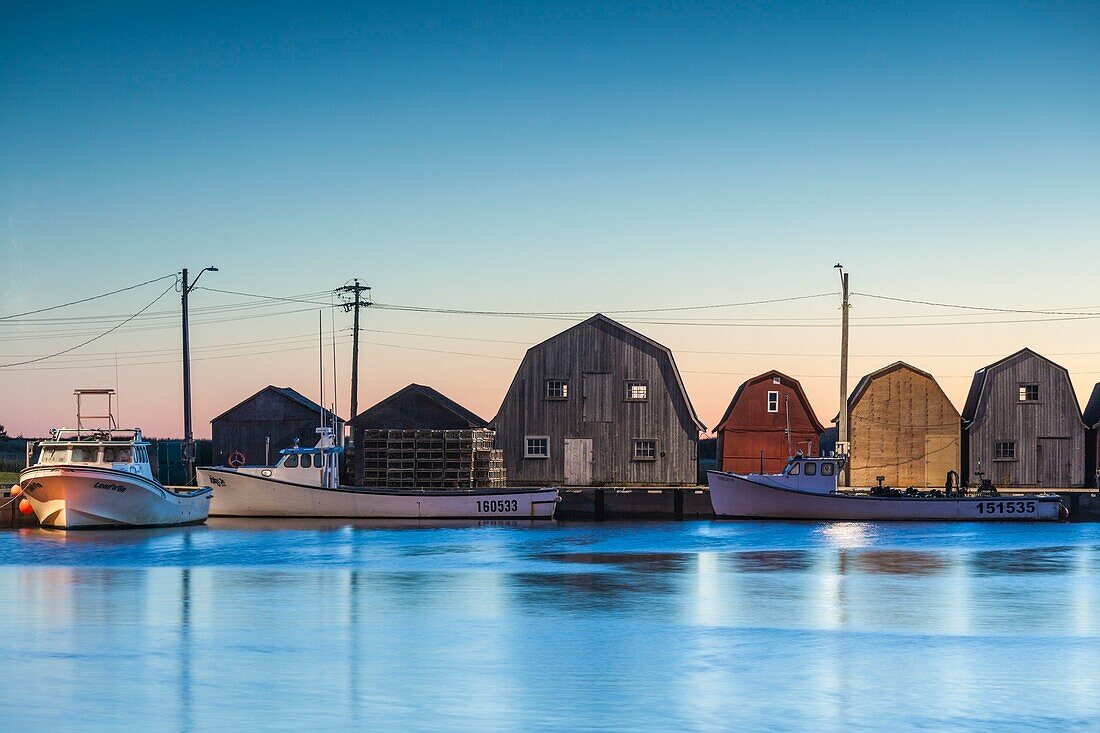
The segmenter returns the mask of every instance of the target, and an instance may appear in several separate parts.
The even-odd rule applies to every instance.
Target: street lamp
[[[186,468],[186,483],[192,483],[194,472],[195,449],[192,428],[191,405],[191,394],[189,342],[188,297],[205,271],[217,272],[218,268],[211,266],[203,269],[196,277],[194,281],[189,283],[187,267],[182,270],[181,298],[182,302],[182,338],[183,360],[184,426],[184,441],[182,449],[182,455]]]

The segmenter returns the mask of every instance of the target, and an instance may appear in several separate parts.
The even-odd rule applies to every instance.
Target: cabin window
[[[804,473],[808,476],[813,476],[817,474],[817,465],[813,463],[806,463]]]
[[[131,449],[123,447],[118,450],[116,456],[117,462],[122,463],[131,463]]]
[[[72,461],[76,463],[93,463],[98,462],[99,451],[98,447],[79,446],[73,448]]]
[[[525,458],[549,458],[549,436],[526,436],[525,441]]]
[[[1000,441],[995,443],[994,460],[1016,460],[1016,445],[1014,441]]]
[[[549,400],[564,400],[568,399],[569,389],[569,385],[568,380],[552,379],[545,382],[545,397]]]
[[[627,381],[627,395],[626,397],[628,401],[646,401],[648,398],[648,383],[644,381]]]
[[[1025,384],[1019,386],[1019,402],[1038,402],[1040,393],[1038,384]]]
[[[788,475],[794,476],[795,475],[799,475],[800,471],[800,463],[796,462],[791,466]]]
[[[655,461],[657,457],[657,441],[652,439],[635,439],[633,442],[633,460],[640,461]]]
[[[769,391],[767,394],[767,412],[772,413],[777,413],[779,410],[779,391]]]
[[[822,463],[821,466],[821,476],[833,476],[835,467],[833,463]]]
[[[115,463],[117,454],[116,453],[116,448],[107,446],[109,447],[104,447],[103,454],[103,463]]]
[[[45,463],[61,463],[66,462],[68,449],[63,447],[51,447],[43,449],[42,454],[40,458],[40,462]]]
[[[288,454],[283,465],[288,468],[297,468],[299,465],[299,456],[296,454]]]

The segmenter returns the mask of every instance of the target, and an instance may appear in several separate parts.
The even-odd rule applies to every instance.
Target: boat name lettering
[[[518,500],[479,500],[476,502],[478,511],[484,513],[518,511]]]
[[[97,488],[122,493],[126,491],[126,487],[121,485],[110,483],[100,482],[96,482],[93,487]]]
[[[980,514],[1033,514],[1036,510],[1036,501],[987,501],[977,503],[977,509]]]

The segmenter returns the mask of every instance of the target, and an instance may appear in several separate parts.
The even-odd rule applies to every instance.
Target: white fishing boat
[[[312,449],[296,446],[279,451],[282,457],[275,466],[199,467],[197,473],[200,484],[209,484],[215,491],[210,513],[215,516],[262,517],[397,519],[552,519],[558,499],[558,490],[553,488],[424,490],[411,488],[351,487],[338,485],[339,457],[344,449],[336,443],[331,427],[317,428],[320,439]]]
[[[1057,494],[1024,494],[1002,495],[993,491],[976,494],[961,494],[957,491],[876,488],[862,490],[840,490],[837,479],[844,462],[843,458],[814,458],[795,455],[780,474],[739,474],[716,471],[708,471],[708,484],[715,515],[721,518],[839,520],[1065,521],[1069,514]]]
[[[120,527],[156,527],[201,523],[207,519],[212,492],[208,487],[165,487],[153,476],[149,459],[150,443],[145,440],[140,429],[117,429],[110,408],[111,390],[77,390],[77,427],[53,430],[50,439],[39,442],[40,453],[37,463],[22,470],[19,477],[21,496],[29,503],[42,526],[61,529]],[[102,429],[84,428],[80,410],[81,398],[88,395],[107,396],[108,415],[108,425]]]

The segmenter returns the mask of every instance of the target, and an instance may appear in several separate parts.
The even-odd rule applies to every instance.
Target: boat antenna
[[[319,403],[320,411],[320,428],[326,427],[324,386],[324,352],[323,325],[323,311],[319,310],[318,313],[319,335],[319,362],[319,373],[320,395]]]
[[[333,377],[332,417],[334,424],[333,426],[335,431],[337,417],[336,408],[336,402],[338,399],[338,381],[336,337],[335,316],[335,307],[332,303],[335,294],[333,292],[330,296],[330,311]],[[339,443],[342,445],[343,441],[343,431],[341,431]]]

